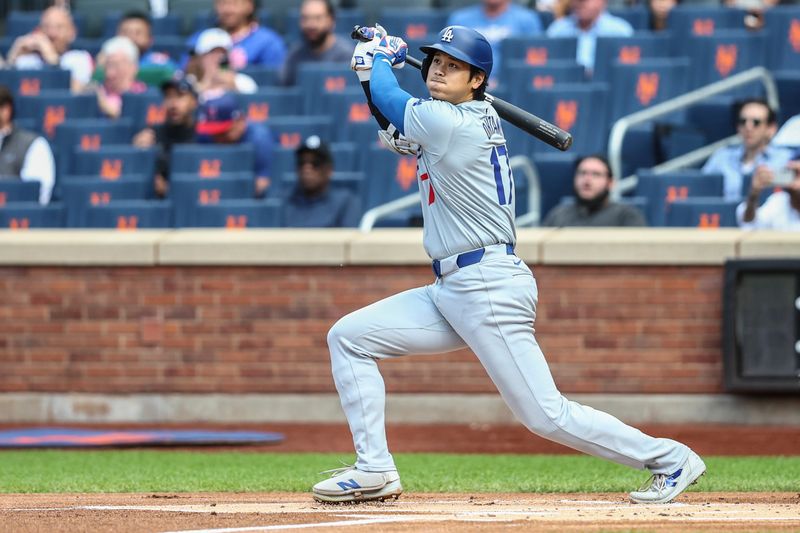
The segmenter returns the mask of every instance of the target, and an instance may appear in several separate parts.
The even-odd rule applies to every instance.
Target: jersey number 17
[[[499,203],[501,205],[511,204],[513,195],[513,178],[506,145],[501,145],[492,148],[490,159],[493,167]],[[506,189],[508,194],[506,199]]]

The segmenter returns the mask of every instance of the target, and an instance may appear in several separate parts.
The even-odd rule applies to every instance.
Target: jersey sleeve
[[[428,99],[412,99],[407,102],[404,121],[405,125],[404,135],[408,139],[419,144],[425,151],[436,159],[442,158],[450,143],[454,128],[458,125],[459,117],[454,105],[444,101]]]

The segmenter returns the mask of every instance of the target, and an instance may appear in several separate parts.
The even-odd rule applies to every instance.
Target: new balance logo
[[[362,487],[352,478],[347,481],[342,481],[337,483],[338,486],[343,490],[354,489],[358,489]]]
[[[441,41],[449,43],[453,40],[454,36],[453,31],[451,27],[447,27],[449,28],[446,28],[441,38]]]
[[[674,473],[667,478],[666,481],[666,485],[670,487],[673,487],[677,485],[677,478],[679,478],[682,472],[682,469],[680,469]]]

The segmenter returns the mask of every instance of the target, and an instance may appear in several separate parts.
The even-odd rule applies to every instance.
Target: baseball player
[[[636,503],[665,503],[674,499],[706,471],[702,459],[681,442],[649,436],[610,415],[564,398],[556,387],[534,332],[538,287],[530,269],[515,255],[514,186],[501,121],[483,95],[493,62],[490,45],[480,33],[462,26],[444,27],[435,43],[420,48],[426,54],[421,71],[432,98],[414,98],[399,87],[390,68],[404,64],[407,47],[401,38],[384,35],[376,28],[374,40],[356,47],[352,64],[356,70],[371,70],[370,93],[375,106],[409,143],[418,143],[418,182],[424,219],[423,246],[431,258],[435,279],[431,284],[399,293],[345,316],[334,325],[328,335],[334,381],[353,437],[357,459],[355,465],[329,471],[331,476],[313,486],[313,498],[326,502],[354,502],[395,498],[402,492],[401,480],[387,445],[384,423],[385,390],[377,361],[412,354],[442,353],[469,347],[477,356],[513,413],[530,431],[577,450],[653,473],[648,483],[629,497]]]

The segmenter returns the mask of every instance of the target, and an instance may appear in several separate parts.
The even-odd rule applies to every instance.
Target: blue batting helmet
[[[428,56],[423,63],[422,74],[426,81],[432,55],[439,51],[443,52],[457,59],[465,62],[485,72],[487,79],[491,73],[493,63],[491,46],[484,36],[475,30],[462,26],[449,26],[441,30],[435,43],[420,47],[420,50]]]

